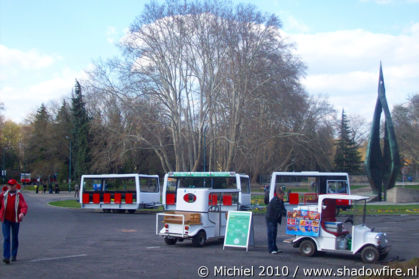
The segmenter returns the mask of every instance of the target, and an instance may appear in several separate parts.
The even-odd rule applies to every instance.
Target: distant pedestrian
[[[2,223],[2,229],[4,242],[3,245],[3,262],[10,265],[10,257],[12,255],[12,261],[16,261],[18,249],[18,240],[19,226],[24,217],[27,213],[28,207],[21,192],[17,190],[18,186],[16,179],[10,179],[8,182],[8,190],[0,194],[0,219]],[[12,248],[12,254],[10,255],[10,247]],[[11,247],[10,242],[12,238],[12,247]],[[10,235],[10,231],[12,232],[12,236]]]
[[[43,185],[43,192],[45,195],[47,188],[47,187],[45,183]]]
[[[53,190],[52,183],[49,183],[48,187],[49,189],[49,194],[53,194]]]
[[[59,185],[57,184],[55,184],[55,194],[59,194]]]
[[[38,185],[35,184],[34,186],[36,194],[38,194],[39,190],[39,189]]]
[[[75,186],[75,190],[74,197],[77,199],[79,199],[79,186],[76,182]]]
[[[276,195],[270,201],[267,207],[266,215],[267,233],[268,243],[268,247],[269,253],[274,254],[280,253],[276,244],[277,232],[278,227],[277,224],[281,224],[282,216],[286,216],[286,211],[283,200],[284,196],[284,191],[278,187],[276,190]]]

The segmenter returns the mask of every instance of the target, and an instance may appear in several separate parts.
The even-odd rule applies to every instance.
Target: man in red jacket
[[[3,262],[10,265],[10,231],[12,231],[12,261],[16,261],[16,259],[18,248],[18,241],[19,225],[23,218],[26,214],[28,208],[23,196],[17,189],[17,181],[14,179],[10,179],[8,182],[8,189],[0,194],[0,219],[2,223],[2,229],[4,241],[3,248]]]

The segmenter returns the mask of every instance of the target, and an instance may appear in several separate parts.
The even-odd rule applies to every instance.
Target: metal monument
[[[394,187],[396,179],[400,169],[400,161],[397,142],[392,121],[385,94],[385,90],[382,67],[380,62],[380,67],[378,89],[378,96],[375,108],[365,161],[368,178],[372,188],[378,195],[378,200],[382,201],[382,195],[384,192],[384,200],[386,200],[386,190]],[[381,140],[380,125],[382,112],[384,112],[384,119],[385,119],[383,127],[384,131],[384,138]]]

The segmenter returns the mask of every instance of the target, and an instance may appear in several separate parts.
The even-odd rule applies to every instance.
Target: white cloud
[[[24,51],[16,49],[9,48],[3,45],[0,45],[0,81],[15,77],[23,70],[26,71],[30,71],[42,69],[49,67],[55,63],[60,57],[53,55],[48,55],[42,54],[35,50]]]
[[[309,93],[314,94],[325,94],[329,96],[329,101],[337,108],[343,108],[350,113],[360,114],[368,120],[372,117],[377,91],[379,62],[382,61],[387,95],[390,108],[394,105],[404,103],[409,95],[419,92],[419,60],[416,56],[419,52],[419,23],[413,23],[403,34],[394,35],[374,33],[359,29],[355,30],[342,30],[334,32],[307,34],[288,34],[288,37],[296,42],[296,52],[308,66],[306,78],[302,81]]]
[[[34,112],[39,108],[42,103],[47,104],[53,101],[58,101],[63,98],[69,97],[72,89],[75,83],[76,78],[81,79],[86,78],[87,74],[83,71],[79,72],[74,71],[68,68],[64,68],[63,70],[47,80],[41,80],[33,84],[27,86],[23,86],[16,84],[0,87],[0,101],[4,103],[4,109],[3,113],[6,118],[18,123],[22,123],[29,114]],[[90,64],[87,68],[92,68]]]

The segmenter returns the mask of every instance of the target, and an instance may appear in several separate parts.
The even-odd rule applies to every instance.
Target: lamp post
[[[68,179],[68,192],[71,192],[71,167],[72,151],[72,145],[71,138],[69,136],[65,136],[67,137],[65,138],[69,140],[69,162]]]

